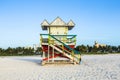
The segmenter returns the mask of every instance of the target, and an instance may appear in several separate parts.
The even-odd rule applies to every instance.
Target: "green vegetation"
[[[38,48],[37,49],[37,50],[32,49],[34,48],[29,48],[19,47],[15,48],[7,47],[9,48],[5,49],[0,48],[0,56],[20,56],[33,55],[39,55],[41,52],[42,51],[40,47]]]
[[[86,45],[88,46],[83,45],[79,45],[75,48],[76,50],[81,52],[81,54],[103,54],[114,53],[112,54],[116,53],[120,53],[120,45],[118,46],[112,46],[108,45],[103,47],[101,46],[97,48],[96,46],[92,46]]]
[[[112,54],[116,53],[120,53],[120,45],[118,46],[112,46],[108,45],[105,47],[101,47],[101,46],[98,48],[94,46],[91,46],[87,45],[88,46],[83,45],[80,45],[76,46],[75,50],[82,52],[80,53],[83,54],[105,54],[112,53]],[[32,48],[19,47],[15,48],[7,47],[9,48],[5,49],[0,48],[0,56],[25,56],[30,55],[28,56],[33,55],[41,55],[42,51],[42,49],[43,48],[39,47],[35,50]]]

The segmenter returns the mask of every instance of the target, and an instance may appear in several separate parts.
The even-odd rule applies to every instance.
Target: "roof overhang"
[[[42,26],[42,30],[47,30],[48,28],[48,27],[68,27],[68,30],[73,30],[71,29],[75,26],[67,26],[63,25],[63,26],[62,25],[60,26],[54,25],[50,26],[51,25],[47,26],[43,25],[45,26]]]

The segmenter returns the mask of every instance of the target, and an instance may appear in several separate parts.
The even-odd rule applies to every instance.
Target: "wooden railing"
[[[54,35],[44,34],[40,34],[41,38],[41,43],[52,43],[56,41],[56,40],[51,37],[52,36],[53,36],[57,39],[63,42],[63,43],[70,44],[74,44],[75,46],[76,42],[76,35]]]

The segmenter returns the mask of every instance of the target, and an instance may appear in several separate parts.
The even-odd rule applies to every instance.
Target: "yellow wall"
[[[50,27],[50,34],[55,35],[67,35],[68,31],[68,27]]]

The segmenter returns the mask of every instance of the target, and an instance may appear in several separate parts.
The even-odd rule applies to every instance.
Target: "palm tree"
[[[95,53],[99,50],[98,49],[95,45],[94,47],[93,45],[92,52],[96,52]]]
[[[87,45],[87,50],[88,54],[90,52],[92,52],[92,46]]]
[[[0,48],[0,55],[3,55],[3,50],[4,49]]]
[[[120,54],[120,44],[118,47],[118,51]]]
[[[6,54],[9,55],[13,55],[13,49],[10,47],[8,47],[5,51]]]
[[[114,52],[114,53],[118,51],[118,48],[116,46],[112,46],[112,52]]]
[[[3,51],[2,47],[1,49],[0,47],[0,53],[4,52]]]
[[[81,52],[86,53],[87,51],[87,47],[84,45],[80,45],[76,47],[76,51],[77,50]]]

